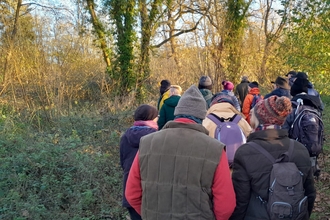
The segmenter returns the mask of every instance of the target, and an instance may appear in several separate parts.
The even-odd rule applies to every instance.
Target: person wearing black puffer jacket
[[[297,78],[294,82],[291,88],[290,92],[293,97],[291,100],[293,104],[293,110],[289,116],[287,117],[285,122],[283,126],[283,129],[285,129],[289,130],[295,118],[296,104],[298,99],[302,99],[303,103],[310,108],[316,110],[321,116],[322,114],[323,108],[322,103],[319,97],[317,96],[312,95],[308,94],[308,88],[309,82],[307,79],[303,78]]]
[[[232,178],[236,196],[236,208],[229,220],[269,220],[270,218],[266,207],[268,196],[270,184],[269,182],[271,170],[273,165],[267,157],[249,144],[244,144],[237,150],[234,158]],[[257,103],[255,107],[251,110],[251,125],[254,130],[248,137],[247,142],[254,142],[258,144],[275,158],[280,158],[278,157],[288,150],[290,141],[287,130],[280,128],[286,118],[290,113],[292,109],[290,99],[286,97],[272,96]],[[307,215],[311,215],[316,195],[309,154],[305,146],[297,141],[292,140],[294,145],[291,161],[295,163],[297,167],[303,175],[303,185],[307,199],[308,211]],[[306,220],[310,218],[306,216],[300,220]]]

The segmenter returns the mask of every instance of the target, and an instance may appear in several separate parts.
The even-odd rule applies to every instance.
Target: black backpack
[[[270,176],[269,185],[268,200],[263,202],[267,204],[267,211],[269,216],[271,220],[287,219],[294,220],[302,220],[309,219],[308,205],[307,196],[305,196],[305,191],[303,185],[303,173],[299,170],[294,162],[290,162],[293,150],[294,150],[294,141],[290,140],[289,150],[281,155],[279,159],[275,159],[271,154],[258,144],[251,142],[246,143],[260,152],[266,157],[270,160],[273,165]],[[258,198],[260,199],[260,195]]]
[[[311,159],[313,174],[317,179],[320,174],[320,169],[318,165],[318,161],[317,161],[319,154],[323,151],[324,135],[324,125],[321,117],[321,113],[315,109],[307,105],[304,105],[302,99],[298,99],[297,102],[292,103],[297,106],[293,122],[289,129],[289,137],[298,141],[304,145],[308,149]]]
[[[298,98],[297,102],[292,103],[297,106],[295,113],[294,121],[289,129],[289,137],[298,141],[304,145],[309,151],[311,157],[318,156],[322,152],[324,139],[324,127],[321,115],[318,111],[306,105],[303,105],[303,100]]]

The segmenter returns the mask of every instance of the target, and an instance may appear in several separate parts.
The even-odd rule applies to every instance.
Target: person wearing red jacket
[[[226,154],[223,144],[217,140],[208,136],[208,130],[202,126],[202,121],[206,115],[206,102],[196,86],[191,86],[182,96],[174,112],[175,117],[174,121],[169,122],[159,131],[145,136],[141,138],[139,150],[134,160],[128,177],[125,194],[128,202],[141,215],[144,220],[194,219],[217,220],[225,220],[230,217],[235,207],[236,201]]]

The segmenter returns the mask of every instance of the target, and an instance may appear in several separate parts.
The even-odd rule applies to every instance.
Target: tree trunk
[[[94,0],[86,0],[87,2],[89,12],[91,16],[93,26],[97,34],[100,45],[104,59],[105,62],[107,66],[107,68],[110,68],[111,64],[111,61],[108,53],[109,49],[107,46],[106,42],[105,31],[103,26],[99,20],[95,12],[94,5],[95,5]]]

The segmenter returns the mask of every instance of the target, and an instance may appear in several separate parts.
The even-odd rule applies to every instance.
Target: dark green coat
[[[210,107],[211,101],[213,97],[213,94],[211,90],[205,89],[200,89],[200,91],[202,94],[207,104],[207,109]]]
[[[159,115],[158,124],[159,130],[169,121],[174,119],[174,111],[180,99],[180,96],[174,95],[171,96],[165,100],[163,105],[161,108]]]

